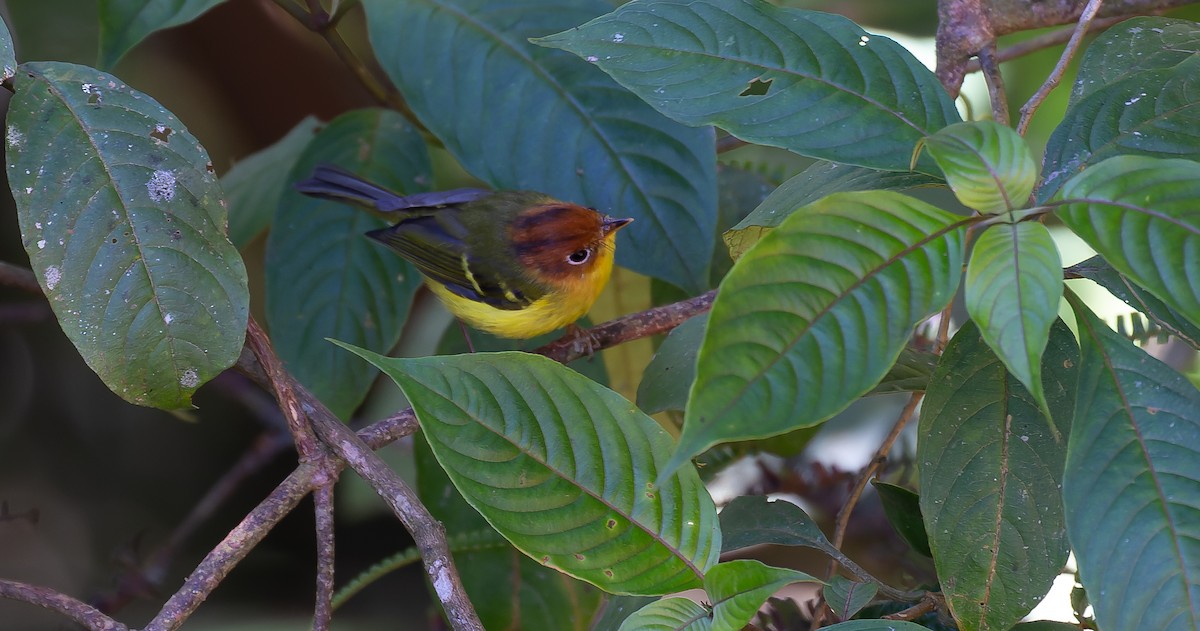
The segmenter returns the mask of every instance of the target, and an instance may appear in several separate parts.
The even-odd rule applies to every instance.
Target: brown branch
[[[10,286],[33,294],[42,295],[42,290],[35,275],[31,270],[5,262],[0,261],[0,285]]]
[[[1068,41],[1075,28],[1064,28],[1058,30],[1042,34],[996,51],[995,58],[996,63],[1003,63],[1043,49],[1058,45]],[[1124,15],[1093,20],[1088,31],[1088,35],[1094,35],[1102,32],[1120,22],[1127,20],[1130,16]],[[966,70],[968,74],[981,70],[981,65],[979,59],[972,59],[967,62]]]
[[[317,460],[323,456],[323,451],[312,432],[304,415],[301,411],[300,398],[294,386],[298,385],[285,369],[273,350],[266,334],[251,315],[247,327],[246,344],[265,373],[271,388],[287,421],[302,462]]]
[[[1034,114],[1050,93],[1060,82],[1071,60],[1077,51],[1093,20],[1101,8],[1104,0],[1089,0],[1084,8],[1077,24],[1058,62],[1052,72],[1025,105],[1020,108],[1021,117],[1016,129],[1020,135],[1025,135]]]
[[[0,578],[0,598],[24,602],[57,612],[94,631],[127,631],[127,627],[87,604],[74,598],[51,589]]]
[[[332,485],[327,485],[313,491],[316,517],[317,561],[317,586],[313,625],[313,631],[329,631],[333,612],[332,605],[335,575],[334,569],[335,551],[334,526],[334,489]]]
[[[709,310],[716,296],[716,289],[693,298],[621,317],[587,329],[579,329],[533,351],[561,363],[568,363],[597,351],[630,341],[668,331],[694,316]]]
[[[901,611],[881,617],[884,619],[890,620],[913,621],[927,614],[939,609],[946,610],[946,604],[944,596],[940,593],[936,592],[927,592],[920,601],[913,606]]]
[[[979,63],[982,67],[989,96],[993,119],[997,123],[1007,126],[1009,125],[1009,115],[1007,97],[1003,76],[998,62],[995,58],[996,49],[994,41],[987,44],[978,54]]]

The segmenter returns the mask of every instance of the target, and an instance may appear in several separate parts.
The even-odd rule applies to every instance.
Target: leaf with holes
[[[237,162],[220,180],[227,196],[229,209],[229,235],[235,246],[242,248],[270,225],[281,196],[292,184],[289,179],[292,167],[317,132],[320,122],[310,115],[299,123],[281,139],[270,146]]]
[[[695,293],[706,290],[717,216],[714,135],[711,129],[692,129],[666,119],[593,66],[570,55],[532,45],[527,39],[566,29],[608,11],[610,4],[601,0],[364,0],[372,44],[382,65],[422,121],[470,173],[499,189],[534,189],[614,215],[634,217],[636,221],[618,234],[617,263]]]
[[[1200,537],[1200,452],[1200,393],[1186,378],[1112,331],[1087,309],[1075,304],[1082,352],[1077,405],[1068,449],[1062,491],[1071,543],[1079,563],[1079,576],[1093,600],[1096,621],[1101,629],[1176,629],[1200,627],[1200,615],[1195,604],[1200,593],[1200,555],[1195,543]]]
[[[718,564],[707,572],[704,581],[704,587],[713,605],[713,631],[738,631],[749,623],[754,614],[771,595],[788,585],[797,582],[822,582],[818,579],[800,571],[769,566],[757,560],[733,560]]]
[[[974,121],[951,125],[924,139],[923,145],[940,167],[950,187],[963,205],[984,213],[998,213],[1022,208],[1026,205],[1037,178],[1037,168],[1027,143],[1014,129],[989,121]]]
[[[1043,224],[1035,222],[1000,223],[987,228],[975,241],[968,265],[965,284],[965,305],[988,345],[994,350],[1010,373],[1017,377],[1038,403],[1039,407],[1048,415],[1041,373],[1041,357],[1057,315],[1063,288],[1061,259],[1050,232]],[[1055,419],[1048,417],[1051,430],[1056,434]]]
[[[653,486],[670,449],[670,438],[660,426],[616,393],[544,357],[516,352],[392,359],[339,343],[383,370],[405,391],[436,457],[464,498],[521,551],[544,564],[593,584],[611,593],[658,595],[698,586],[705,572],[717,561],[721,539],[714,503],[693,469],[667,476],[660,487]]]
[[[818,162],[783,183],[744,219],[723,234],[723,238],[732,258],[738,259],[755,243],[794,212],[833,193],[875,190],[900,190],[940,184],[941,180],[925,174],[881,171],[831,162]]]
[[[662,599],[645,606],[624,620],[617,631],[708,631],[713,628],[709,610],[689,599],[676,597]]]
[[[187,407],[196,388],[234,363],[241,352],[249,308],[246,270],[238,253],[226,237],[226,213],[207,153],[181,123],[157,102],[107,74],[83,66],[50,62],[21,65],[7,120],[8,179],[17,207],[23,242],[36,275],[66,335],[109,388],[130,402],[169,409]]]
[[[1112,268],[1101,256],[1098,255],[1069,267],[1067,271],[1093,281],[1106,289],[1116,297],[1146,316],[1155,324],[1196,349],[1200,351],[1200,327],[1191,323],[1177,312]]]
[[[920,506],[939,577],[954,577],[941,585],[960,630],[1006,629],[1027,614],[1050,587],[1066,561],[1068,550],[1059,488],[1066,451],[1066,441],[1054,441],[1036,402],[989,348],[974,323],[968,322],[951,340],[934,375],[921,411],[917,457],[920,468]],[[1078,353],[1072,332],[1060,321],[1054,325],[1043,359],[1047,404],[1065,435],[1072,413]]]
[[[839,575],[833,575],[823,589],[822,593],[826,602],[838,618],[844,620],[851,618],[874,598],[878,590],[877,584],[869,583],[862,583],[849,580]]]
[[[366,211],[339,202],[305,196],[286,186],[281,193],[266,247],[266,314],[275,348],[292,373],[338,416],[345,420],[363,400],[378,372],[323,341],[334,336],[382,353],[396,344],[421,278],[414,268],[393,252],[365,237],[364,233],[389,223]],[[432,173],[425,145],[419,133],[398,114],[390,110],[363,109],[341,115],[322,130],[299,157],[287,178],[290,183],[308,176],[317,164],[335,164],[400,193],[422,192]]]
[[[664,114],[690,125],[717,125],[745,141],[781,147],[816,158],[887,170],[908,171],[913,148],[921,138],[960,119],[952,101],[932,72],[892,39],[867,33],[844,16],[776,7],[764,2],[712,0],[650,0],[629,2],[613,12],[570,30],[536,40],[538,44],[566,49],[598,66]],[[932,165],[924,163],[917,170],[936,174]]]
[[[1064,223],[1107,260],[1113,268],[1149,291],[1193,324],[1200,325],[1200,284],[1194,281],[1194,270],[1200,269],[1200,162],[1176,159],[1167,160],[1134,156],[1121,156],[1104,161],[1069,181],[1063,189],[1063,197],[1068,203],[1059,208],[1058,215]]]
[[[1046,202],[1073,177],[1089,167],[1116,156],[1129,155],[1200,160],[1200,94],[1195,77],[1200,75],[1200,55],[1191,55],[1188,60],[1169,68],[1139,72],[1097,90],[1070,107],[1048,140],[1043,158],[1042,181],[1037,193],[1038,201]]]
[[[131,49],[148,36],[156,31],[184,24],[193,20],[224,0],[99,0],[100,22],[100,52],[98,65],[103,68],[111,68]]]
[[[1148,70],[1172,68],[1200,54],[1200,25],[1191,20],[1156,17],[1133,17],[1102,33],[1088,47],[1080,62],[1076,80],[1071,96],[1071,105],[1096,91],[1136,73]]]
[[[918,322],[945,306],[956,290],[960,276],[965,219],[890,190],[833,194],[796,212],[746,253],[725,279],[711,311],[678,449],[670,464],[673,469],[717,442],[766,437],[821,423],[876,386],[892,367]]]

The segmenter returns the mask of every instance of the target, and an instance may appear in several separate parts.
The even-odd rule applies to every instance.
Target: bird
[[[527,339],[570,325],[587,313],[611,276],[617,231],[634,221],[630,218],[617,218],[534,191],[492,191],[474,188],[401,195],[333,165],[318,165],[308,177],[294,185],[304,195],[350,203],[399,217],[392,226],[366,232],[366,236],[393,250],[416,267],[431,290],[455,317],[472,327],[503,338]]]

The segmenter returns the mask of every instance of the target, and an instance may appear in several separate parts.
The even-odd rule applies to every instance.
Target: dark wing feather
[[[441,284],[457,295],[502,309],[512,310],[524,308],[545,293],[528,282],[511,280],[521,277],[519,270],[508,270],[509,275],[468,255],[468,231],[457,218],[457,209],[447,208],[434,213],[404,219],[390,227],[368,232],[368,236],[385,244],[414,264],[423,275]]]
[[[466,203],[480,199],[490,194],[488,190],[467,188],[402,196],[340,168],[329,165],[320,165],[315,168],[310,177],[295,184],[296,190],[307,195],[340,201],[348,201],[384,212],[439,208]]]

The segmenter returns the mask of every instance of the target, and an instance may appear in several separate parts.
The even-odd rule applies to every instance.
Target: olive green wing
[[[489,261],[477,254],[472,254],[468,245],[468,230],[459,219],[457,208],[450,207],[427,214],[405,218],[393,226],[365,233],[370,237],[386,245],[414,264],[424,276],[443,285],[454,294],[501,309],[516,310],[524,308],[543,295],[544,291],[524,279],[515,261]]]

